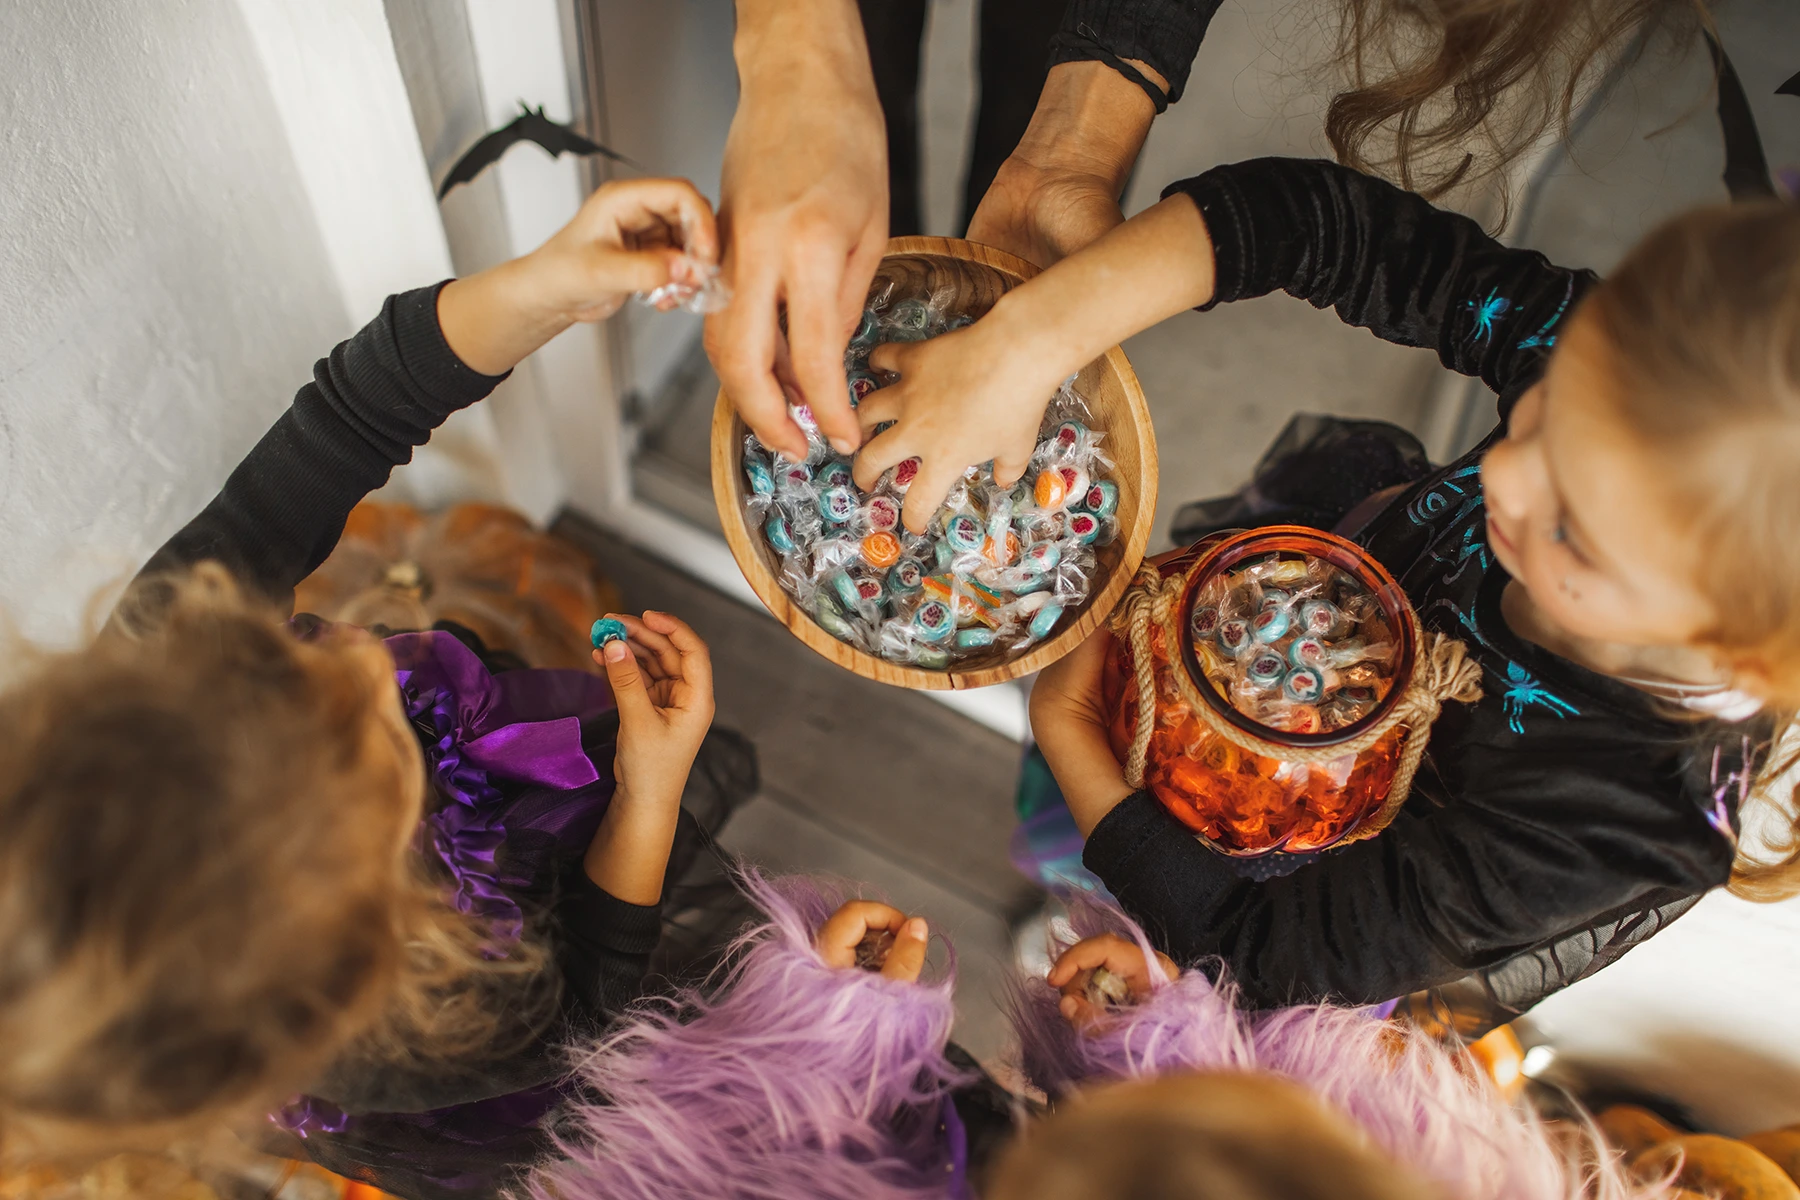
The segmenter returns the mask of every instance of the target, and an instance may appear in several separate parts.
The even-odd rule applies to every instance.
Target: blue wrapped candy
[[[789,554],[795,552],[796,546],[788,521],[781,513],[777,512],[770,515],[764,526],[765,537],[771,547],[781,554]]]
[[[986,533],[981,521],[970,513],[957,513],[950,518],[946,525],[946,540],[955,552],[975,552],[980,550],[984,544]]]
[[[916,558],[904,557],[895,562],[888,575],[888,588],[897,597],[905,597],[917,594],[921,591],[926,573],[922,564]]]
[[[846,571],[838,571],[831,576],[828,583],[831,593],[848,613],[857,611],[862,597],[856,580]]]
[[[976,626],[959,630],[956,635],[956,645],[962,649],[974,649],[987,647],[993,645],[996,636],[992,630],[982,626]]]
[[[826,487],[819,495],[818,507],[825,520],[833,524],[845,524],[853,517],[857,509],[857,499],[853,490],[845,486]]]
[[[1288,609],[1266,607],[1251,620],[1251,634],[1255,641],[1261,644],[1271,644],[1277,641],[1287,633],[1291,625],[1291,618]]]
[[[1282,687],[1283,693],[1287,698],[1299,703],[1315,703],[1322,697],[1324,690],[1324,681],[1320,672],[1310,667],[1302,667],[1292,671],[1284,678]]]
[[[1280,681],[1287,672],[1288,665],[1282,655],[1269,649],[1254,656],[1246,669],[1246,676],[1251,682],[1260,686],[1270,686]]]
[[[622,622],[612,618],[602,618],[595,621],[591,628],[590,637],[593,648],[598,649],[613,641],[628,641],[628,630]]]
[[[746,457],[744,465],[748,484],[752,493],[759,496],[772,496],[775,491],[775,481],[774,476],[767,463],[759,458]]]
[[[955,631],[955,617],[949,606],[935,599],[920,605],[913,615],[913,627],[919,637],[928,642],[941,642],[950,638]]]
[[[1064,606],[1053,602],[1044,605],[1032,618],[1028,627],[1030,634],[1035,638],[1040,640],[1047,638],[1065,612]]]
[[[1119,494],[1117,484],[1109,480],[1101,480],[1091,484],[1082,501],[1083,507],[1099,517],[1108,517],[1113,515],[1118,508]]]
[[[852,482],[852,471],[842,460],[832,460],[821,466],[814,477],[823,488],[848,487]]]

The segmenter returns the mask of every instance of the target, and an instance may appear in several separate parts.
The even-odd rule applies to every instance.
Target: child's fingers
[[[636,659],[625,642],[614,640],[594,653],[606,672],[620,717],[622,726],[654,718],[655,709]]]
[[[1016,444],[1003,449],[994,459],[993,473],[996,485],[1003,488],[1009,488],[1020,480],[1029,465],[1035,447],[1028,441],[1021,444]]]
[[[1059,988],[1067,985],[1080,973],[1103,965],[1117,974],[1125,974],[1133,965],[1139,973],[1143,970],[1142,952],[1136,944],[1111,934],[1103,934],[1081,940],[1065,950],[1053,966],[1046,978],[1051,985]]]
[[[896,934],[896,940],[889,950],[880,972],[883,977],[905,982],[916,982],[924,966],[929,946],[929,930],[926,922],[921,918],[914,917],[905,921]]]
[[[654,672],[658,677],[671,679],[681,677],[683,669],[682,657],[679,650],[664,630],[660,630],[650,621],[637,617],[623,618],[637,645],[651,655],[656,663]],[[644,617],[654,616],[653,610],[646,610]]]
[[[682,230],[684,241],[691,236],[694,244],[684,247],[692,257],[712,262],[717,256],[717,239],[711,206],[690,181],[674,178],[627,180],[606,191],[602,203],[609,205],[611,216],[622,229],[644,228],[658,222]]]
[[[895,373],[904,375],[903,365],[913,352],[911,344],[899,342],[889,342],[876,346],[872,351],[868,360],[870,367],[875,370]]]
[[[855,964],[855,949],[870,930],[899,930],[905,921],[905,915],[898,910],[879,902],[858,900],[845,903],[823,924],[815,937],[815,944],[827,964],[834,967],[847,968]]]
[[[859,404],[856,410],[858,420],[866,434],[884,422],[899,421],[903,415],[904,404],[899,384],[891,387],[879,388],[867,395]]]
[[[698,693],[711,697],[713,683],[710,650],[705,641],[685,622],[669,613],[651,610],[645,613],[645,623],[664,635],[677,655],[677,667],[680,678]]]
[[[897,426],[876,436],[866,443],[855,459],[853,466],[853,480],[865,491],[873,490],[882,475],[889,469],[914,456],[906,429]]]
[[[923,459],[918,473],[906,494],[902,509],[904,524],[909,531],[916,534],[924,532],[950,490],[961,476],[967,464],[960,464],[940,454]]]

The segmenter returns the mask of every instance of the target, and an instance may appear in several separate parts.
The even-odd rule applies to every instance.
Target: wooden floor
[[[721,595],[573,516],[564,516],[554,530],[592,551],[633,612],[651,608],[672,612],[692,624],[713,650],[718,724],[740,730],[757,744],[762,774],[762,794],[732,819],[719,840],[729,849],[773,869],[825,872],[852,879],[925,919],[955,942],[959,958],[959,1041],[980,1057],[999,1052],[1004,1038],[993,994],[1010,958],[1009,922],[1035,908],[1040,893],[1009,864],[1006,847],[1014,822],[1012,800],[1020,747],[918,694],[863,680],[815,655],[768,615]]]

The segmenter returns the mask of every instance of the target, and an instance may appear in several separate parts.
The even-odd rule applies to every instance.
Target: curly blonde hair
[[[447,1058],[493,1044],[496,989],[507,988],[509,1005],[546,1004],[542,949],[531,943],[495,957],[492,932],[453,909],[413,842],[426,788],[423,769],[382,687],[381,647],[365,639],[296,640],[277,614],[247,599],[220,567],[139,586],[108,630],[82,651],[40,657],[0,697],[0,1059],[0,1148],[10,1162],[89,1158],[121,1149],[163,1149],[232,1126],[256,1125],[342,1058]]]

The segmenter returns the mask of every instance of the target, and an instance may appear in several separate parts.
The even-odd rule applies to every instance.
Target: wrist
[[[1156,110],[1144,91],[1102,62],[1086,61],[1060,64],[1052,68],[1027,129],[1013,156],[1038,171],[1086,174],[1104,180],[1116,197],[1122,191],[1154,119]],[[1148,65],[1128,59],[1154,83],[1165,83]]]
[[[813,83],[824,83],[841,102],[845,92],[853,95],[864,91],[874,101],[874,85],[856,0],[738,0],[733,52],[742,92],[746,98],[766,91],[788,93]]]
[[[1041,382],[1051,391],[1113,345],[1092,346],[1091,327],[1078,319],[1084,310],[1079,304],[1056,304],[1049,288],[1038,283],[1039,278],[1003,295],[976,327],[989,326],[986,332],[994,344],[996,357],[1005,364],[1006,375]]]

